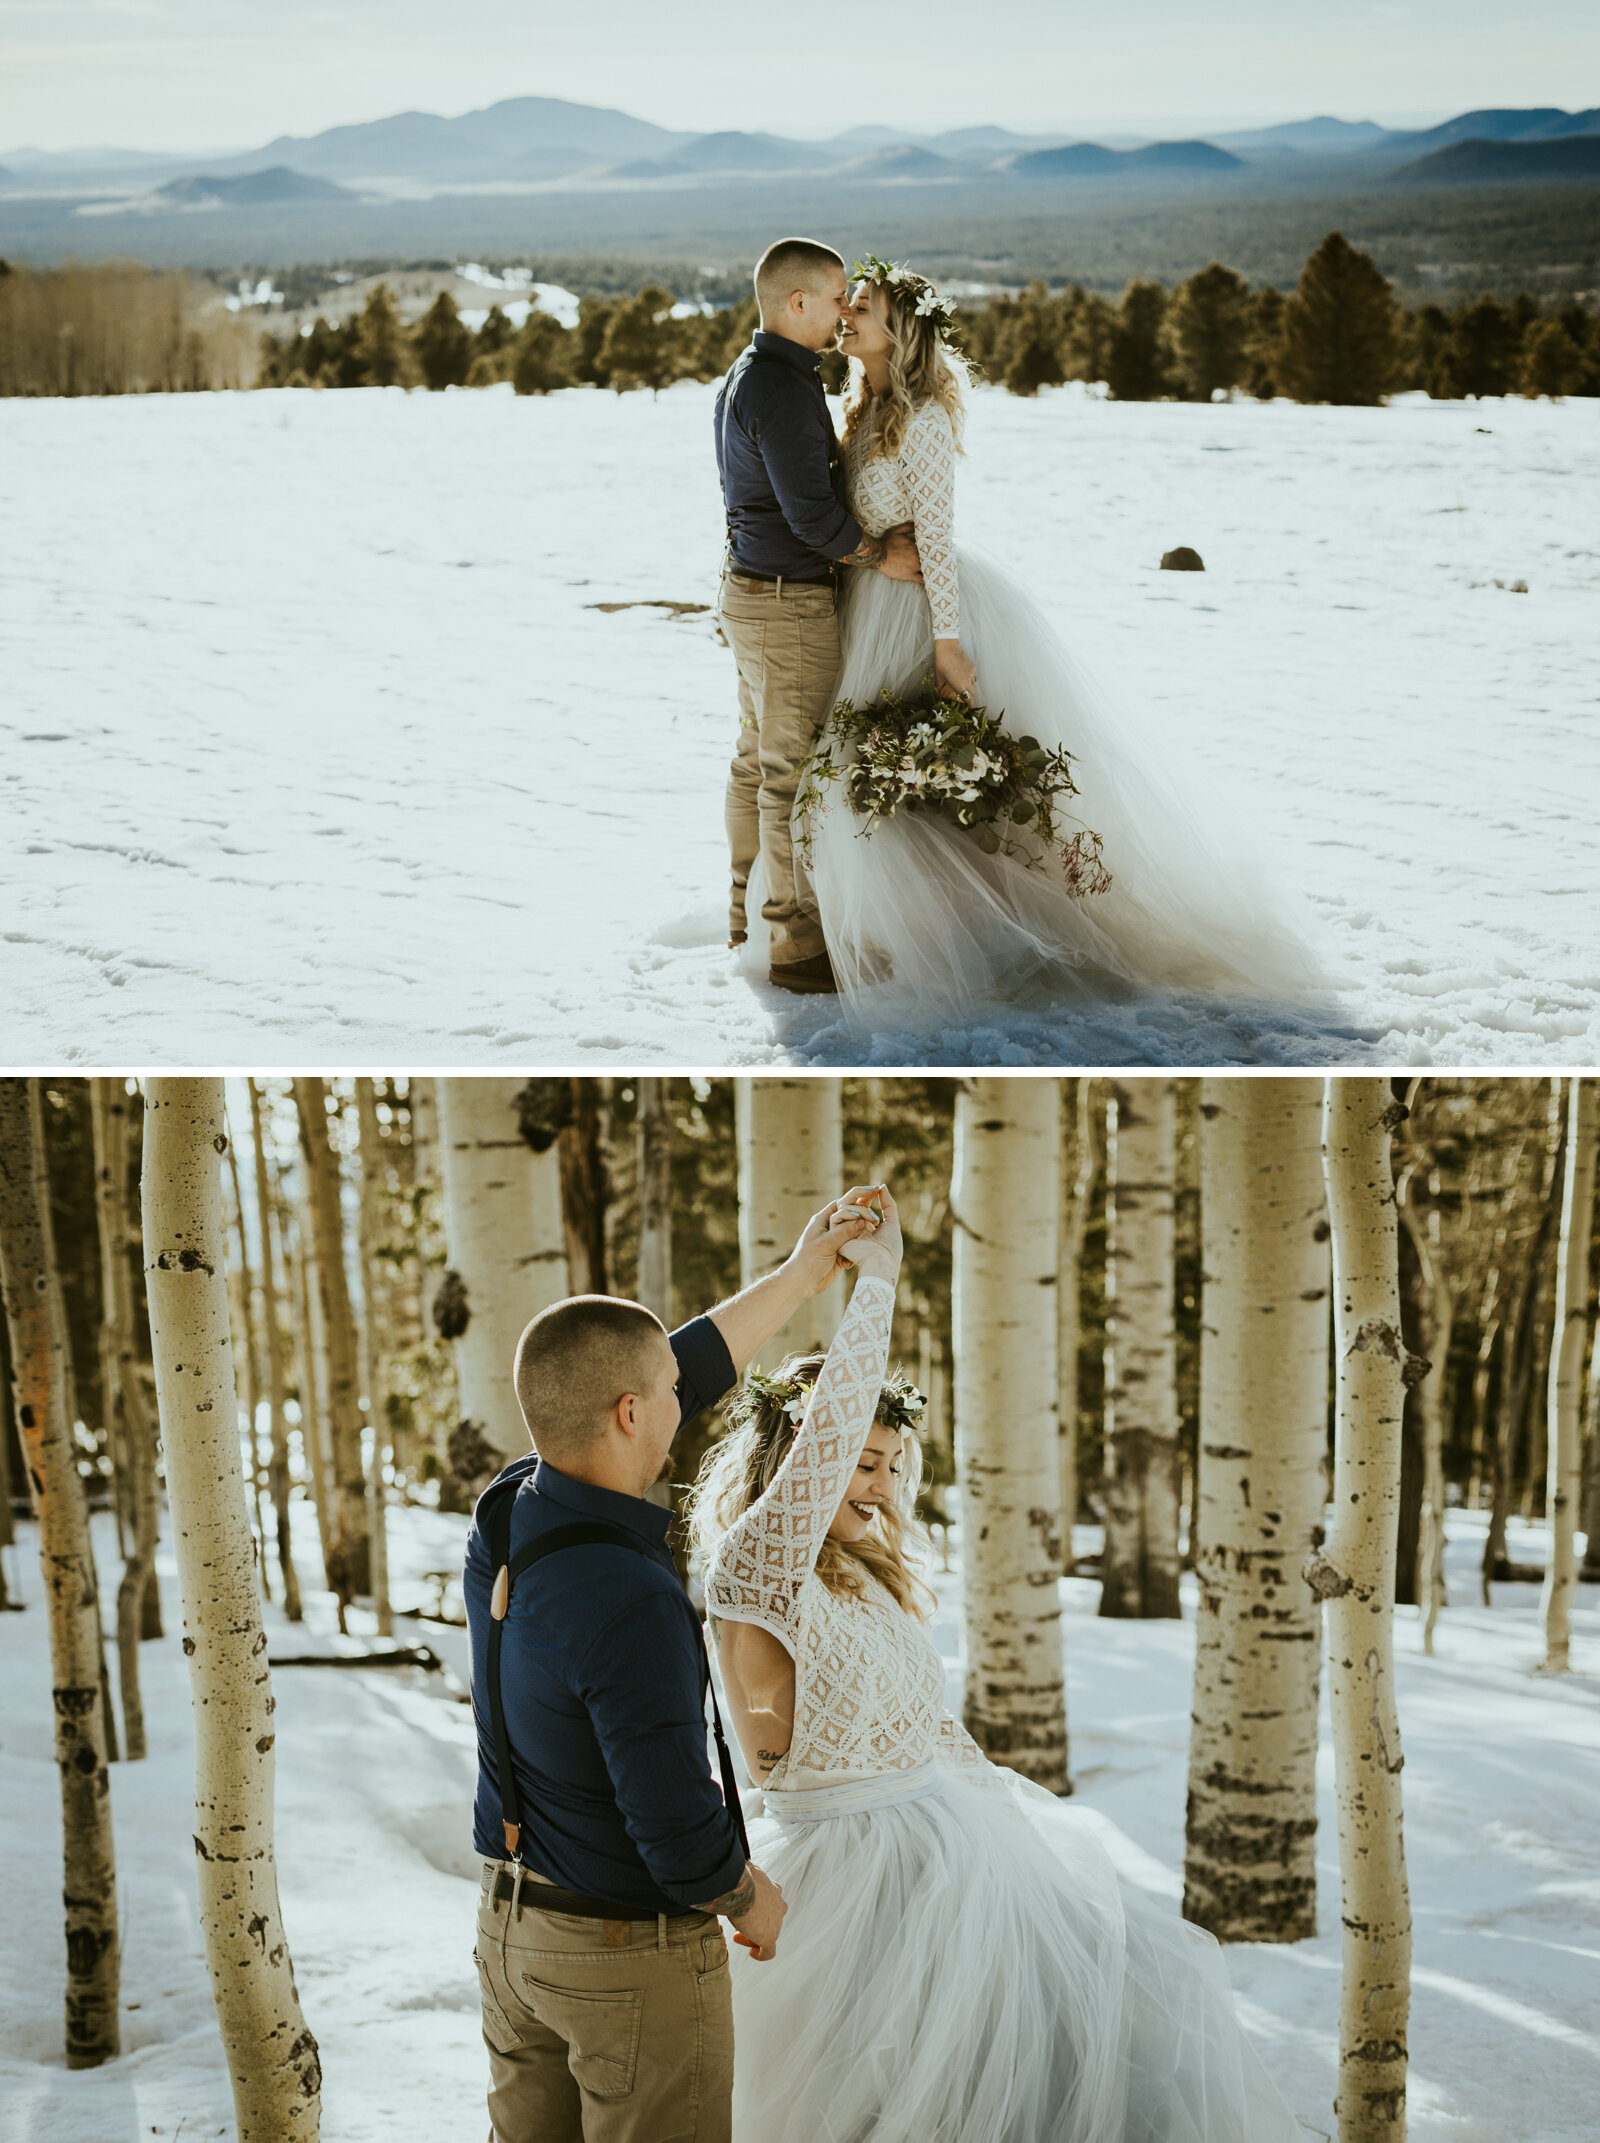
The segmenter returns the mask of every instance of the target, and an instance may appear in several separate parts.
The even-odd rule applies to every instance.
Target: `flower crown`
[[[899,1369],[890,1372],[882,1387],[874,1416],[902,1436],[921,1434],[926,1408],[926,1397]],[[745,1386],[749,1399],[757,1404],[770,1403],[787,1419],[791,1434],[798,1429],[813,1385],[797,1376],[772,1378],[752,1368],[746,1371]]]
[[[930,318],[940,343],[952,341],[955,300],[940,295],[932,283],[907,265],[888,262],[870,254],[865,259],[855,261],[852,272],[854,278],[891,290],[912,304],[916,318]]]

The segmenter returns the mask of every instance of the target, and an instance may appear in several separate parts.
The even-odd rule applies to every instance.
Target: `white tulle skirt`
[[[734,2143],[1133,2143],[1303,2143],[1302,2131],[1240,2030],[1220,1950],[1213,1939],[1119,1881],[1091,1818],[1004,1769],[933,1764],[918,1772],[810,1792],[766,1793],[766,1814],[750,1826],[752,1856],[783,1888],[788,1908],[776,1957],[760,1963],[733,1947]]]
[[[959,555],[963,647],[977,667],[977,700],[1003,715],[1007,730],[1071,752],[1080,793],[1065,808],[1103,837],[1110,892],[1080,901],[1069,896],[1059,870],[983,853],[959,831],[933,816],[901,813],[866,837],[838,786],[812,824],[810,868],[833,966],[852,1010],[875,1021],[966,1012],[998,1000],[1125,997],[1149,989],[1208,989],[1294,998],[1320,979],[1304,933],[1227,803],[1091,678],[1029,596],[995,562],[964,548]],[[932,618],[924,589],[873,573],[847,575],[841,611],[841,672],[835,697],[862,705],[886,690],[913,691],[933,670]]]

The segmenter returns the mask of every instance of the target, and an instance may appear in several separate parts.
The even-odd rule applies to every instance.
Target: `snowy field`
[[[1600,2044],[1600,1599],[1580,1591],[1571,1679],[1539,1681],[1536,1587],[1500,1586],[1491,1612],[1476,1605],[1482,1516],[1452,1514],[1450,1597],[1432,1662],[1422,1658],[1415,1612],[1399,1610],[1397,1641],[1408,1853],[1416,1927],[1409,2132],[1417,2143],[1576,2143],[1594,2136]],[[439,1674],[281,1667],[273,1677],[278,1709],[278,1857],[284,1912],[305,2012],[322,2048],[326,2143],[436,2143],[482,2133],[485,2072],[471,1954],[477,1887],[469,1833],[474,1761],[470,1714]],[[61,2059],[62,1939],[57,1789],[51,1752],[48,1660],[33,1529],[23,1526],[12,1564],[29,1612],[0,1620],[0,2143],[104,2143],[233,2137],[231,2106],[198,1939],[190,1826],[192,1739],[172,1559],[161,1556],[169,1638],[141,1651],[151,1758],[113,1769],[126,2008],[123,2058],[99,2070],[68,2075]],[[1193,1625],[1097,1622],[1095,1584],[1065,1583],[1072,1762],[1079,1806],[1092,1810],[1126,1876],[1179,1908]],[[1337,2047],[1338,1897],[1331,1758],[1324,1748],[1318,1857],[1320,1938],[1291,1947],[1240,1946],[1227,1953],[1244,2020],[1311,2137],[1330,2137]],[[458,1565],[465,1521],[408,1511],[391,1519],[397,1605],[432,1596],[420,1573]],[[334,1633],[331,1598],[312,1594],[303,1631],[270,1618],[271,1655],[365,1648]],[[937,1631],[958,1709],[961,1665],[957,1581],[944,1577]],[[397,1630],[463,1666],[460,1633],[402,1619]],[[1539,1562],[1543,1531],[1512,1525],[1514,1557]],[[315,1556],[310,1509],[296,1505],[302,1572]],[[99,1523],[101,1572],[116,1571],[111,1525]]]
[[[0,404],[0,499],[8,550],[0,604],[0,970],[7,1062],[674,1066],[875,1063],[1567,1065],[1600,1061],[1600,521],[1600,403],[1399,404],[1386,410],[1112,404],[1071,387],[1030,402],[981,393],[960,475],[959,531],[1016,565],[1079,649],[1150,723],[1163,755],[1188,753],[1241,800],[1285,883],[1312,914],[1335,987],[1327,1004],[1289,1015],[1208,999],[1159,998],[1091,1013],[999,1011],[959,1033],[857,1033],[829,1001],[787,999],[726,951],[722,778],[735,731],[733,666],[705,614],[652,606],[710,602],[722,543],[710,439],[711,389],[685,383],[663,394],[351,391]],[[1161,552],[1184,542],[1202,551],[1205,576],[1159,573]]]

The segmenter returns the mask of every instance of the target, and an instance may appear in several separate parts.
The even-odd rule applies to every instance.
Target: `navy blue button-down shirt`
[[[818,373],[820,354],[768,331],[757,331],[726,376],[715,403],[716,452],[734,570],[794,580],[827,581],[832,564],[859,548],[863,531],[846,509],[838,440]]]
[[[570,1548],[536,1562],[516,1581],[501,1641],[502,1693],[522,1812],[521,1855],[530,1868],[571,1889],[631,1907],[642,1916],[678,1912],[726,1894],[738,1882],[745,1862],[720,1787],[712,1778],[704,1711],[705,1653],[700,1624],[665,1545],[671,1514],[652,1503],[572,1479],[530,1453],[498,1477],[520,1479],[511,1521],[511,1553],[554,1527],[597,1518],[627,1529],[650,1553],[601,1544]],[[486,1858],[505,1857],[496,1755],[483,1684],[493,1574],[487,1541],[475,1526],[469,1531],[464,1578],[479,1759],[473,1843]],[[702,1316],[673,1334],[683,1423],[716,1402],[735,1382],[734,1366],[716,1324]]]

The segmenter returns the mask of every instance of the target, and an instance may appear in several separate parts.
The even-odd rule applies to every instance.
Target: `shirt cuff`
[[[821,554],[837,562],[844,560],[860,547],[865,532],[853,518],[847,518],[845,529],[835,541],[824,548]]]
[[[671,1334],[670,1340],[680,1374],[681,1428],[719,1401],[736,1383],[737,1375],[724,1337],[710,1316],[701,1315]]]
[[[729,1855],[702,1880],[695,1883],[688,1890],[678,1881],[668,1882],[657,1880],[664,1894],[683,1904],[686,1909],[699,1909],[711,1901],[725,1896],[738,1885],[748,1865],[735,1834]],[[732,1829],[732,1817],[727,1818]]]

